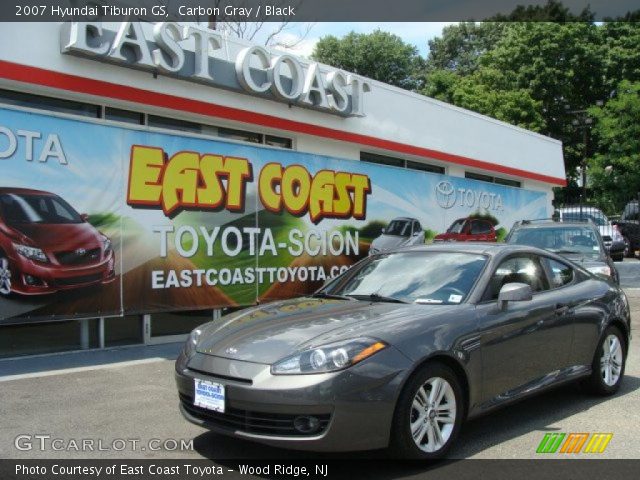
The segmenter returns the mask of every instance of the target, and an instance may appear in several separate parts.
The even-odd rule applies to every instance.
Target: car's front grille
[[[91,250],[79,249],[73,251],[59,252],[55,254],[56,258],[61,265],[80,265],[96,263],[100,260],[101,252],[101,248],[89,249]]]
[[[94,275],[76,276],[78,277],[60,278],[56,279],[55,284],[59,286],[70,286],[79,285],[97,282],[102,279],[102,274],[92,274]]]
[[[294,436],[298,437],[309,436],[308,432],[303,434],[294,428],[294,420],[300,414],[279,414],[244,410],[232,408],[227,408],[225,413],[216,412],[193,405],[193,398],[184,394],[180,394],[180,399],[183,407],[192,416],[211,424],[221,427],[248,433],[275,436]],[[330,421],[330,414],[313,414],[320,422],[319,428],[311,435],[318,435],[325,431]]]

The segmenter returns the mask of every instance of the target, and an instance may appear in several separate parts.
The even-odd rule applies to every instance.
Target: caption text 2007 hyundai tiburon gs
[[[396,457],[429,459],[443,456],[456,438],[463,420],[562,383],[579,380],[595,394],[610,395],[618,390],[623,377],[630,336],[630,317],[627,299],[618,286],[557,255],[536,248],[511,245],[451,244],[417,247],[368,257],[311,296],[250,308],[194,329],[177,361],[176,372],[181,411],[189,421],[221,433],[277,446],[322,451],[364,450],[388,447]]]

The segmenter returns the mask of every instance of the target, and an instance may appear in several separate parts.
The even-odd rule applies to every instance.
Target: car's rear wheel
[[[589,386],[594,393],[602,395],[610,395],[616,392],[619,388],[624,375],[626,356],[626,346],[624,338],[620,330],[616,327],[610,326],[605,331],[602,337],[594,358],[592,366],[592,375],[590,379]]]
[[[443,364],[434,362],[426,365],[416,372],[408,382],[401,394],[395,411],[390,448],[392,455],[400,458],[423,459],[437,459],[446,454],[458,435],[464,414],[464,408],[462,390],[455,372]]]
[[[4,253],[0,252],[0,295],[5,296],[9,296],[11,293],[11,273],[9,261]]]

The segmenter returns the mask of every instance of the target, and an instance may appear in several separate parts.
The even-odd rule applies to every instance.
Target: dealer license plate
[[[224,385],[217,383],[199,379],[194,379],[195,385],[194,405],[200,407],[219,412],[224,413],[225,409],[225,389]]]

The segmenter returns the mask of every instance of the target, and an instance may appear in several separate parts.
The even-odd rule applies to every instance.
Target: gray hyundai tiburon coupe
[[[623,377],[630,336],[629,305],[620,287],[553,253],[527,246],[474,244],[416,247],[368,257],[311,296],[244,309],[194,329],[175,365],[182,414],[193,423],[221,433],[277,446],[322,451],[345,451],[389,447],[396,457],[427,459],[442,457],[455,440],[463,420],[565,382],[580,380],[594,393],[608,396],[618,390]]]

